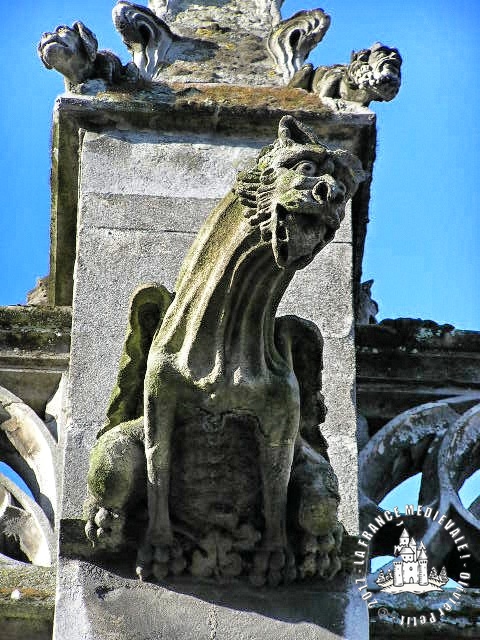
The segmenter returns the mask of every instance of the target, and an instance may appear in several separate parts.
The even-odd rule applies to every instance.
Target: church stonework
[[[37,50],[44,66],[63,75],[66,92],[56,100],[53,129],[51,268],[25,307],[0,308],[0,458],[25,480],[32,495],[0,473],[0,620],[5,637],[41,640],[179,640],[251,638],[297,640],[392,638],[399,626],[381,612],[394,610],[404,617],[435,606],[449,576],[461,575],[457,542],[471,574],[458,603],[429,629],[443,639],[471,637],[477,632],[475,586],[480,578],[478,501],[465,510],[457,494],[466,477],[480,467],[480,335],[427,321],[404,319],[375,322],[378,305],[371,297],[372,281],[362,283],[361,274],[376,137],[376,120],[369,103],[392,100],[400,90],[402,57],[397,49],[379,43],[352,53],[350,63],[316,67],[305,61],[330,28],[330,16],[322,8],[281,16],[281,0],[149,1],[148,7],[121,0],[112,9],[112,21],[132,59],[125,65],[115,53],[102,49],[90,27],[79,21],[42,34]],[[394,553],[393,562],[368,585],[375,602],[366,603],[351,571],[358,534],[385,515],[379,504],[386,493],[416,471],[421,473],[425,511],[450,514],[455,523],[446,534],[431,518],[407,519],[399,541],[397,527],[382,527],[369,546],[370,557]],[[402,627],[402,638],[423,639],[423,627]]]

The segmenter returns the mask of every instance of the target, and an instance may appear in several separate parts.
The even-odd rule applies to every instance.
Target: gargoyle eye
[[[318,167],[317,163],[313,161],[303,161],[296,164],[293,168],[296,171],[306,176],[313,176],[317,175]]]

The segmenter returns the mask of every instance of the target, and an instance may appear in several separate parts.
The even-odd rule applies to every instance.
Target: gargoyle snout
[[[312,190],[312,194],[315,200],[322,204],[329,203],[337,203],[339,204],[344,201],[346,193],[346,189],[344,185],[332,178],[325,177],[319,180]]]

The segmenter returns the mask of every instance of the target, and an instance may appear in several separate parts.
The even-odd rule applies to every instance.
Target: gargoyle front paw
[[[288,583],[295,580],[296,572],[294,556],[288,548],[270,550],[266,549],[260,549],[254,555],[254,560],[252,569],[249,577],[252,584],[258,587],[266,585],[273,587],[277,586],[281,583]]]
[[[136,572],[141,581],[152,575],[159,581],[164,580],[169,575],[179,575],[183,572],[187,565],[181,546],[175,541],[170,544],[158,545],[153,545],[147,542],[141,546],[137,555],[137,561]]]
[[[305,534],[302,545],[302,559],[298,566],[299,576],[302,579],[310,577],[318,576],[325,579],[331,579],[342,569],[341,553],[340,555],[343,535],[343,527],[338,525],[333,532],[323,536],[316,536],[309,534]]]
[[[123,536],[125,521],[125,514],[108,509],[104,507],[99,507],[97,511],[93,513],[86,523],[85,530],[87,538],[91,541],[94,546],[98,544],[107,549],[112,550],[116,550],[120,548],[124,540]]]

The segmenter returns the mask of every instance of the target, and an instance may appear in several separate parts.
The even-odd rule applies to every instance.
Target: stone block
[[[82,193],[138,194],[168,197],[177,196],[185,198],[219,198],[224,196],[232,186],[237,172],[246,166],[267,141],[243,141],[208,135],[184,134],[180,137],[156,134],[152,132],[138,133],[112,131],[99,134],[89,132],[85,133],[82,146]]]
[[[156,232],[161,231],[192,233],[198,231],[207,215],[217,203],[219,199],[199,198],[194,199],[178,197],[170,197],[133,194],[90,193],[82,196],[80,213],[84,225],[102,228],[121,229],[127,230],[132,229]]]
[[[83,561],[62,559],[60,567],[62,586],[61,597],[57,605],[55,640],[153,640],[197,640],[201,638],[213,638],[217,640],[341,640],[363,640],[368,637],[368,617],[367,608],[355,586],[341,580],[328,583],[311,582],[272,589],[256,589],[243,582],[237,581],[219,585],[207,581],[200,583],[185,579],[178,579],[168,584],[154,584],[116,575]],[[72,617],[77,622],[72,626]]]
[[[339,338],[351,335],[354,319],[353,315],[352,288],[352,249],[350,243],[340,242],[331,242],[307,268],[296,273],[279,307],[279,314],[290,313],[310,319],[318,325],[325,340],[331,337]]]
[[[171,291],[185,253],[193,238],[193,234],[166,232],[135,231],[122,229],[89,228],[81,226],[76,270],[75,307],[72,340],[72,354],[70,370],[70,423],[67,436],[65,469],[69,480],[65,483],[63,517],[80,517],[86,490],[86,475],[89,455],[97,434],[105,419],[109,397],[115,382],[127,324],[129,301],[133,292],[140,284],[149,283],[163,284]]]

